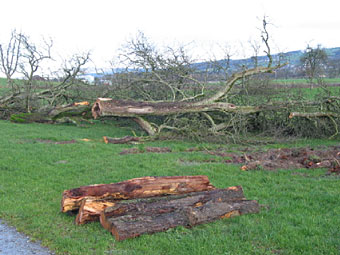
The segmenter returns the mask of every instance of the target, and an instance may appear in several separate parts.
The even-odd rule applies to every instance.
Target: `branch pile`
[[[241,186],[236,186],[223,189],[217,189],[211,185],[207,176],[168,176],[166,177],[142,177],[116,183],[85,186],[64,191],[61,203],[61,211],[65,213],[73,211],[78,212],[76,219],[76,224],[80,225],[88,222],[100,220],[103,227],[112,233],[118,241],[139,236],[146,233],[151,233],[160,232],[178,226],[192,227],[196,225],[214,221],[223,218],[227,218],[249,213],[255,213],[259,212],[259,205],[257,201],[253,200],[246,200]]]

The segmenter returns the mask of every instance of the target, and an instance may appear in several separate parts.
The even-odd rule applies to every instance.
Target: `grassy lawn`
[[[184,164],[183,161],[199,160],[215,157],[201,152],[185,152],[184,150],[192,147],[213,148],[222,147],[226,150],[237,151],[241,146],[222,144],[198,144],[179,141],[162,141],[149,143],[145,146],[157,146],[170,147],[174,153],[162,154],[148,153],[140,154],[120,155],[121,150],[137,145],[120,145],[104,144],[100,139],[105,135],[115,137],[132,134],[128,128],[119,128],[113,124],[104,125],[99,123],[85,128],[61,125],[30,124],[22,125],[0,120],[1,135],[0,140],[0,217],[35,239],[42,240],[42,244],[59,254],[226,254],[340,254],[340,219],[339,215],[340,179],[333,176],[324,177],[325,169],[311,170],[302,169],[271,171],[240,171],[240,166],[221,163]],[[74,217],[60,213],[60,201],[63,190],[91,184],[116,182],[132,178],[144,176],[185,175],[208,175],[213,185],[221,188],[236,185],[242,185],[247,199],[256,199],[265,206],[259,214],[248,215],[222,220],[188,229],[180,227],[152,235],[145,235],[134,239],[118,242],[97,222],[81,226],[74,226]],[[339,144],[339,141],[319,140],[304,140],[288,144],[274,144],[266,147],[269,148]],[[58,141],[75,139],[78,143],[66,144],[40,143],[37,139]],[[82,138],[93,139],[89,142],[80,141]]]
[[[314,89],[306,88],[290,88],[289,91],[291,94],[295,94],[295,95],[299,94],[303,96],[304,98],[308,100],[319,99],[322,97],[328,97],[328,93],[329,94],[333,96],[337,96],[340,95],[340,86],[336,86],[338,87],[329,87],[328,86],[327,91],[325,89],[321,88],[312,88]]]
[[[309,82],[307,79],[301,78],[299,78],[295,79],[292,78],[288,79],[276,79],[271,82],[274,84],[290,85],[294,84],[298,85],[303,84],[309,84]],[[325,78],[324,81],[327,84],[339,84],[340,82],[340,78]],[[316,79],[315,82],[316,83],[317,83]]]

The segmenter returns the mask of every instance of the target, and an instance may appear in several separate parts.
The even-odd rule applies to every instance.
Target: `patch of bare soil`
[[[166,147],[147,147],[144,149],[134,148],[124,149],[121,153],[120,151],[120,155],[130,154],[134,154],[145,153],[145,152],[150,153],[169,153],[173,151],[170,148]]]
[[[224,153],[219,151],[215,152],[212,151],[206,152],[212,155],[232,158],[224,161],[226,163],[238,163],[245,164],[240,168],[245,171],[252,170],[263,170],[286,169],[311,168],[328,168],[330,173],[340,174],[340,145],[316,149],[310,148],[293,148],[271,149],[265,152],[244,153],[243,155],[239,155],[228,153]]]
[[[242,164],[241,170],[247,171],[252,170],[265,170],[288,169],[293,169],[306,168],[310,169],[317,168],[324,168],[328,169],[327,175],[333,174],[340,175],[340,146],[331,146],[329,147],[321,147],[316,149],[312,148],[289,148],[273,149],[263,152],[253,152],[246,149],[242,155],[234,153],[224,152],[221,150],[213,151],[205,150],[204,153],[214,156],[222,157],[223,159],[219,160],[215,158],[198,160],[197,159],[193,160],[179,159],[179,163],[188,165],[204,163],[225,163]],[[134,154],[147,152],[152,153],[169,153],[173,151],[169,148],[165,147],[146,147],[145,149],[133,148],[123,150],[120,154],[122,155],[129,154]],[[187,152],[198,152],[203,150],[192,148],[185,151]]]
[[[37,142],[51,144],[71,144],[76,143],[76,140],[72,139],[73,140],[61,141],[46,140],[44,139],[36,139]]]

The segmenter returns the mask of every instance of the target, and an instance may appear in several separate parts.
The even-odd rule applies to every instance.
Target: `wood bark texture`
[[[225,189],[218,189],[209,191],[192,193],[181,196],[172,196],[126,203],[119,203],[111,207],[106,208],[100,215],[101,224],[114,235],[116,239],[120,241],[128,238],[132,238],[142,234],[158,232],[179,226],[191,227],[197,225],[213,221],[222,218],[227,218],[248,213],[256,213],[260,210],[257,201],[245,200],[243,193],[242,187],[236,186]]]
[[[138,206],[136,206],[136,200],[126,200],[122,201],[106,199],[84,199],[81,204],[77,216],[75,223],[78,225],[93,221],[99,221],[99,217],[102,211],[108,207],[116,206],[106,215],[115,216],[120,216],[125,213],[131,213],[136,211],[143,211],[143,213],[153,213],[144,210],[152,210],[152,206],[149,204],[157,202],[157,207],[161,204],[165,204],[168,206],[186,206],[195,203],[199,200],[205,201],[207,196],[210,199],[224,194],[224,198],[233,199],[244,199],[243,191],[241,187],[237,186],[238,187],[232,187],[225,190],[217,190],[197,192],[178,195],[174,195],[141,199],[138,200]],[[145,205],[149,205],[145,208],[143,206]]]
[[[81,204],[82,200],[90,198],[101,199],[105,198],[109,199],[118,200],[127,199],[142,198],[158,196],[174,194],[181,194],[200,191],[211,190],[215,187],[211,185],[207,176],[199,175],[201,176],[176,176],[154,177],[144,177],[132,179],[122,182],[107,184],[99,184],[81,187],[64,191],[63,194],[61,204],[61,211],[64,212],[78,210]]]
[[[108,143],[117,144],[124,144],[136,142],[140,142],[141,140],[141,138],[139,137],[130,136],[126,136],[121,138],[113,138],[105,136],[103,138],[105,143],[108,144]]]
[[[97,99],[92,108],[92,115],[95,119],[99,117],[109,116],[128,117],[134,117],[151,115],[156,116],[162,116],[181,113],[190,113],[201,112],[218,111],[235,112],[247,114],[259,111],[259,109],[255,107],[249,106],[237,106],[233,104],[229,103],[224,103],[220,102],[214,103],[206,103],[174,102],[144,102],[130,101],[107,99],[103,100],[102,98]]]

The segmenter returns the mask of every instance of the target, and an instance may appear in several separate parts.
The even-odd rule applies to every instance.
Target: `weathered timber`
[[[196,201],[205,201],[208,199],[216,198],[222,195],[224,199],[244,199],[243,191],[241,187],[237,186],[238,187],[231,187],[227,189],[223,190],[217,190],[197,192],[178,195],[171,195],[167,196],[138,199],[138,206],[136,206],[136,200],[127,200],[121,201],[105,199],[84,199],[81,204],[79,210],[75,223],[79,225],[89,222],[99,220],[100,213],[107,207],[111,207],[115,205],[106,216],[120,216],[125,213],[137,212],[149,213],[153,213],[145,210],[153,210],[151,203],[154,203],[157,207],[161,204],[165,204],[168,206],[183,206],[194,204],[199,202]],[[143,207],[147,204],[146,208]]]
[[[141,140],[141,138],[139,137],[130,136],[126,136],[121,138],[113,138],[105,136],[103,138],[105,143],[108,144],[108,143],[117,144],[123,144],[136,142],[140,142]]]
[[[99,221],[99,217],[101,212],[108,207],[112,207],[116,204],[116,200],[94,199],[84,199],[81,203],[75,222],[78,226],[79,225],[94,221]]]
[[[71,104],[66,105],[58,106],[52,109],[44,109],[40,112],[28,113],[22,113],[12,114],[10,118],[11,122],[22,123],[29,123],[36,122],[41,123],[45,123],[64,122],[60,121],[66,118],[79,117],[85,119],[90,118],[91,114],[91,108],[89,105],[90,103],[86,101],[82,102],[78,102]]]
[[[209,222],[222,218],[227,218],[248,213],[256,213],[260,210],[257,201],[247,200],[244,199],[242,188],[238,186],[225,189],[221,189],[210,191],[187,194],[185,197],[172,196],[157,200],[142,201],[132,202],[127,204],[119,203],[112,207],[107,208],[100,214],[100,221],[102,225],[114,235],[116,239],[120,241],[129,238],[137,237],[142,234],[149,233],[160,232],[178,226],[190,227]]]
[[[255,107],[249,106],[237,106],[233,104],[229,103],[218,102],[214,103],[206,103],[176,102],[144,102],[130,101],[107,99],[104,100],[99,97],[94,104],[92,108],[92,114],[95,119],[99,117],[109,116],[126,117],[134,117],[151,115],[158,116],[164,116],[166,115],[201,112],[218,111],[235,112],[247,114],[252,113],[259,111],[259,109]]]
[[[211,185],[207,176],[199,175],[201,176],[176,176],[154,177],[144,177],[132,179],[122,182],[107,184],[99,184],[81,187],[64,191],[61,203],[61,211],[66,212],[79,209],[81,203],[83,199],[92,198],[101,199],[105,198],[118,200],[125,199],[141,198],[174,194],[181,194],[214,189],[214,185]]]
[[[325,117],[336,117],[340,118],[340,114],[333,112],[291,112],[289,116],[289,118],[298,117],[310,118]]]

